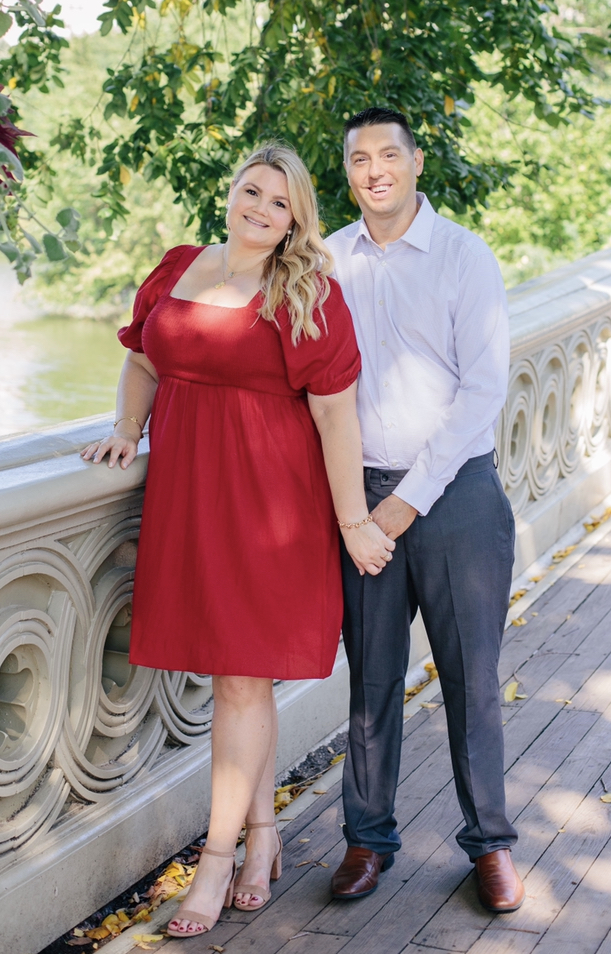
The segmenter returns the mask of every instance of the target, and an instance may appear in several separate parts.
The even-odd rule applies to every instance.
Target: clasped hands
[[[342,530],[342,535],[347,549],[360,574],[378,575],[392,558],[392,553],[396,545],[394,541],[410,527],[418,514],[417,510],[396,495],[392,494],[379,503],[372,512],[373,522],[364,525],[357,530],[351,529]]]

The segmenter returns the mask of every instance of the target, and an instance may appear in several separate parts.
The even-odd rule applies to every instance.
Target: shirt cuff
[[[395,495],[416,509],[421,516],[425,516],[439,497],[443,494],[445,488],[444,484],[432,480],[414,469],[410,470],[393,491]]]

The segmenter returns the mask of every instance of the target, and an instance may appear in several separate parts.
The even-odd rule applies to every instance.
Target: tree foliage
[[[101,95],[102,116],[74,116],[58,128],[53,146],[84,162],[96,162],[101,179],[98,194],[109,236],[117,219],[127,215],[125,189],[132,174],[168,182],[204,240],[223,232],[224,193],[230,169],[261,139],[280,138],[296,146],[311,170],[328,228],[338,228],[355,216],[342,168],[341,134],[344,118],[371,104],[387,105],[405,112],[427,157],[422,184],[434,203],[462,215],[469,209],[478,213],[497,189],[508,186],[518,167],[535,177],[539,170],[535,156],[477,155],[467,146],[471,132],[470,110],[478,87],[495,89],[508,101],[519,99],[536,120],[554,130],[580,116],[591,117],[599,103],[588,87],[595,59],[610,57],[605,31],[562,31],[558,25],[555,5],[529,0],[342,0],[269,0],[267,7],[250,0],[107,0],[101,20],[102,35],[118,29],[130,42],[118,66],[109,69]],[[47,27],[31,26],[43,47],[38,86],[61,80],[59,60]],[[17,49],[0,62],[0,80],[27,90],[34,66],[20,67]],[[243,26],[241,41],[223,41],[223,26],[231,16]],[[104,123],[112,133],[99,138]],[[12,234],[20,239],[17,223]]]
[[[62,49],[68,46],[68,42],[54,31],[63,25],[58,4],[51,12],[43,13],[40,8],[41,0],[13,0],[9,3],[0,2],[0,36],[5,35],[15,22],[22,30],[19,41],[0,62],[0,231],[2,235],[0,249],[13,265],[21,282],[30,276],[32,261],[44,251],[49,261],[61,261],[80,247],[77,234],[80,222],[80,215],[71,206],[60,211],[53,226],[43,223],[26,204],[26,191],[23,185],[24,169],[36,170],[44,165],[43,158],[33,150],[23,150],[23,163],[16,152],[16,142],[19,137],[34,135],[17,128],[11,119],[15,111],[8,96],[1,92],[6,86],[9,91],[19,87],[25,94],[34,87],[47,94],[51,84],[62,87],[60,58]],[[28,230],[36,226],[40,234],[40,240]]]
[[[177,15],[177,38],[164,48],[146,43],[143,54],[112,73],[104,87],[109,96],[106,115],[131,115],[133,129],[106,145],[102,169],[119,194],[122,168],[142,171],[150,180],[163,175],[201,224],[202,239],[220,230],[222,210],[217,187],[230,168],[258,141],[280,136],[297,147],[312,172],[330,229],[340,226],[353,216],[342,168],[341,133],[344,118],[372,103],[386,105],[405,112],[427,157],[423,185],[434,203],[460,212],[485,203],[489,193],[508,183],[516,164],[493,158],[483,164],[467,156],[463,144],[475,82],[501,87],[510,98],[521,94],[530,104],[535,115],[553,127],[568,122],[573,114],[591,115],[598,102],[577,79],[592,72],[591,53],[608,54],[605,39],[589,33],[570,37],[546,22],[547,7],[533,0],[386,0],[362,0],[353,4],[334,0],[272,0],[257,41],[236,52],[224,74],[216,68],[218,54],[209,41],[189,42],[188,20],[210,4],[187,0],[163,0],[159,12]],[[112,18],[122,31],[146,29],[147,9],[157,6],[153,0],[108,0],[105,27]],[[236,5],[235,0],[216,0],[214,6],[222,15]],[[200,109],[189,112],[190,101]]]

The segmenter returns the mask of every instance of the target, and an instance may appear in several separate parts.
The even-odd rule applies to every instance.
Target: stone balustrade
[[[209,802],[211,679],[205,675],[168,673],[129,666],[128,657],[131,592],[147,454],[146,440],[135,463],[126,471],[83,463],[77,450],[111,426],[109,415],[0,441],[0,924],[0,953],[33,954],[204,830]],[[611,335],[611,252],[604,251],[514,290],[511,294],[512,360],[509,396],[497,430],[500,473],[516,513],[518,530],[516,573],[529,564],[611,491],[611,394],[607,343]],[[277,684],[281,728],[277,771],[284,770],[339,725],[347,714],[347,673],[342,649],[330,680]],[[428,652],[422,629],[416,631],[414,665]]]

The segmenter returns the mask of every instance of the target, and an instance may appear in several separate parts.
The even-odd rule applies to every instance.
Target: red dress
[[[118,333],[124,347],[146,354],[157,370],[159,382],[150,418],[150,457],[135,578],[130,662],[150,668],[289,679],[326,677],[332,670],[340,633],[342,609],[338,532],[318,434],[308,408],[306,391],[320,396],[340,392],[356,380],[361,364],[349,311],[335,281],[324,307],[328,330],[318,340],[302,339],[293,347],[287,309],[278,310],[278,325],[258,317],[259,294],[246,307],[230,308],[175,299],[169,293],[202,248],[184,245],[169,251],[138,291],[132,324]]]

